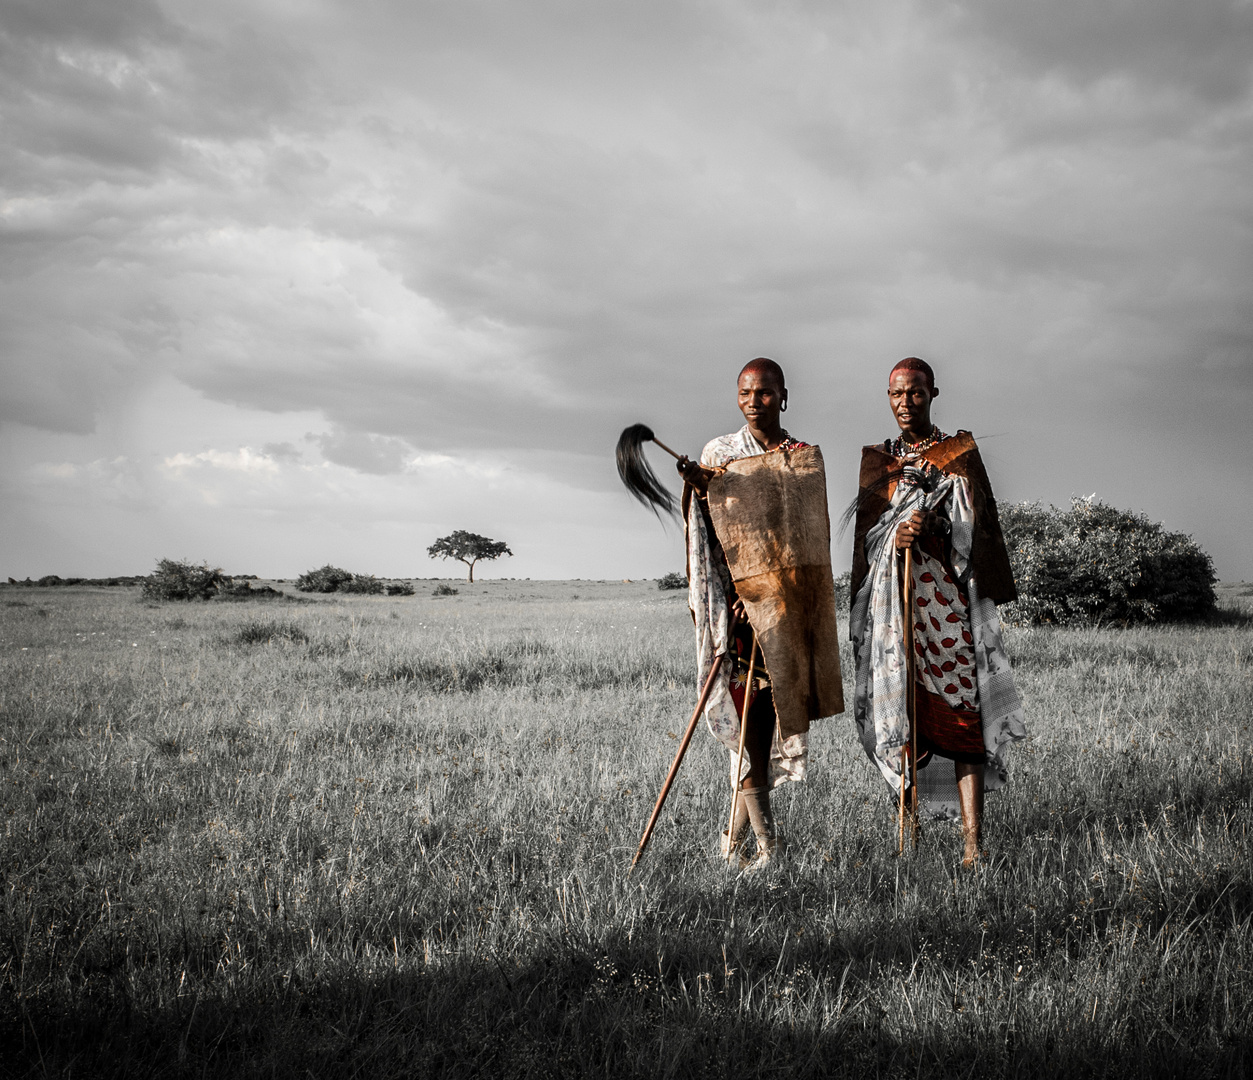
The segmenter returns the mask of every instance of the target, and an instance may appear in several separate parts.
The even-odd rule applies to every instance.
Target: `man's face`
[[[892,373],[889,383],[888,395],[891,408],[901,430],[919,433],[929,433],[931,429],[930,411],[932,396],[926,377],[922,372],[908,369],[900,369]]]
[[[771,374],[752,369],[741,374],[738,383],[738,406],[751,427],[759,431],[770,431],[778,425],[780,412],[786,397],[786,391]]]

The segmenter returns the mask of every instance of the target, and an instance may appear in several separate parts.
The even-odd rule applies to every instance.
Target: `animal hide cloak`
[[[844,704],[830,556],[830,530],[823,459],[817,446],[799,447],[730,461],[708,484],[708,512],[722,546],[736,588],[756,632],[772,687],[780,735],[784,739],[808,731],[811,721],[844,711]]]

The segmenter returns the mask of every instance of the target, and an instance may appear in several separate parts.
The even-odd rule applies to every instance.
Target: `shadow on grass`
[[[1100,1018],[1063,1026],[1052,1016],[945,1001],[941,1018],[911,1026],[891,1019],[881,1003],[866,1007],[866,990],[850,959],[842,971],[828,971],[830,991],[822,1002],[796,1005],[788,1022],[761,1021],[762,995],[788,996],[786,985],[768,982],[770,956],[763,971],[728,969],[720,952],[659,959],[647,944],[624,938],[593,951],[563,946],[521,968],[490,960],[447,964],[421,972],[384,972],[370,979],[329,965],[312,977],[283,977],[276,985],[244,987],[230,1000],[187,994],[155,1009],[125,997],[123,974],[93,989],[73,1008],[7,1005],[1,1030],[6,1075],[274,1077],[345,1076],[634,1077],[893,1076],[1239,1077],[1253,1065],[1253,1046],[1244,1038],[1219,1046],[1199,1038],[1189,1046],[1183,1017],[1179,1030],[1135,1029]]]
[[[1246,750],[1239,758],[1232,758],[1225,772],[1205,773],[1173,769],[1167,764],[1138,753],[1112,752],[1101,762],[1103,790],[1099,797],[1077,785],[1054,797],[1053,806],[1045,802],[1018,806],[1014,829],[1025,836],[1053,830],[1074,833],[1094,826],[1116,831],[1158,821],[1164,811],[1173,819],[1195,823],[1206,816],[1221,820],[1253,801],[1253,757]]]
[[[1203,622],[1194,624],[1199,627],[1235,627],[1244,629],[1253,628],[1253,612],[1234,606],[1219,606],[1209,618]]]

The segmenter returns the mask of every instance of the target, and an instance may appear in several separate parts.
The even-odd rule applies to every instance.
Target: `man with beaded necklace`
[[[982,847],[983,794],[1006,783],[1009,744],[1025,737],[1024,716],[1002,641],[996,605],[1015,599],[1016,592],[991,488],[974,439],[966,430],[948,436],[931,422],[931,402],[939,395],[932,368],[913,356],[898,363],[891,371],[887,396],[901,434],[863,449],[850,588],[852,603],[849,631],[856,665],[854,715],[863,747],[895,792],[899,791],[910,740],[905,687],[904,618],[913,620],[918,787],[922,803],[938,817],[961,817],[966,867],[987,856]],[[908,613],[903,608],[903,551],[913,547],[913,607]]]
[[[723,858],[739,852],[739,866],[758,869],[774,860],[779,842],[769,792],[779,783],[804,779],[808,758],[808,731],[784,737],[777,727],[771,681],[761,658],[756,660],[754,686],[747,683],[755,637],[743,602],[739,597],[706,501],[709,481],[719,469],[736,460],[779,451],[804,449],[809,445],[792,437],[781,425],[780,414],[787,409],[788,393],[782,368],[770,358],[757,357],[743,367],[737,381],[737,401],[747,423],[736,432],[709,441],[696,464],[683,456],[676,465],[685,482],[682,502],[686,526],[691,608],[697,632],[699,685],[706,680],[719,644],[724,643],[732,656],[706,706],[705,716],[712,733],[730,752],[733,785],[742,793],[735,801],[736,818],[722,835],[720,852]],[[746,719],[744,738],[746,774],[736,775],[741,715]],[[758,850],[751,856],[740,851],[750,823]],[[749,696],[749,709],[744,709],[744,696]]]

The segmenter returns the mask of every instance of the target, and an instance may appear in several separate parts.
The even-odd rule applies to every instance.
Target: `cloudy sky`
[[[457,573],[424,555],[433,538],[460,527],[509,541],[516,557],[491,565],[488,576],[644,578],[682,566],[681,540],[626,497],[611,464],[617,432],[639,420],[693,455],[708,438],[739,427],[734,378],[747,358],[772,355],[789,373],[789,430],[825,449],[833,507],[854,494],[858,447],[894,432],[884,393],[887,370],[903,355],[926,356],[939,371],[938,423],[975,431],[1001,501],[1096,495],[1196,536],[1226,579],[1253,578],[1253,4],[1248,0],[783,0],[100,0],[0,0],[0,575],[144,573],[162,556],[208,560],[231,571],[287,577],[326,562],[382,575]]]

